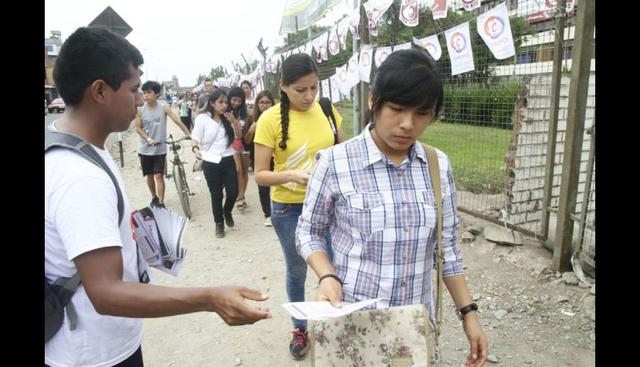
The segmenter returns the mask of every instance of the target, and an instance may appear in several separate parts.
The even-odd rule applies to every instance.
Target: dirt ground
[[[182,158],[187,161],[187,174],[190,187],[196,195],[191,198],[192,218],[187,227],[183,246],[189,249],[179,276],[174,277],[153,269],[156,284],[179,286],[243,285],[271,295],[265,306],[271,308],[273,317],[250,326],[228,327],[215,313],[199,313],[144,321],[145,332],[142,347],[145,365],[150,367],[241,366],[310,366],[309,359],[297,362],[289,358],[287,349],[291,326],[289,317],[280,304],[287,302],[284,283],[285,267],[282,253],[274,229],[264,226],[255,182],[251,174],[246,196],[250,208],[243,214],[234,212],[236,227],[223,239],[215,238],[210,199],[202,172],[191,173],[191,164],[195,161],[187,143]],[[482,236],[481,228],[493,224],[459,212],[462,223],[461,233],[473,229],[481,231],[476,237],[466,233],[470,240],[461,244],[470,291],[480,308],[480,319],[489,341],[489,350],[492,361],[486,365],[517,366],[595,366],[595,288],[578,283],[572,273],[561,276],[550,271],[551,253],[536,240],[525,237],[523,246],[509,247],[486,241]],[[133,208],[138,209],[148,205],[151,198],[142,175],[137,157],[137,133],[130,131],[123,134],[125,165],[122,170],[128,196]],[[441,338],[445,366],[463,366],[468,352],[468,344],[460,323],[455,316],[451,299],[445,291],[443,334]],[[168,179],[165,203],[168,208],[182,213],[173,181]],[[309,269],[306,292],[307,300],[314,300],[316,276]],[[113,157],[119,161],[117,145],[112,148]],[[169,132],[181,136],[170,122]]]

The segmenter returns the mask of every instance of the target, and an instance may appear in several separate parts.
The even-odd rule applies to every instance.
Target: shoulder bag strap
[[[437,210],[437,246],[438,256],[436,256],[437,281],[436,296],[436,331],[439,336],[440,333],[440,323],[442,319],[442,301],[443,279],[443,264],[444,254],[442,232],[443,221],[442,206],[442,196],[439,165],[436,150],[429,145],[423,144],[423,146],[427,155],[427,160],[435,198],[435,203]]]
[[[331,129],[333,133],[334,137],[334,145],[338,143],[337,138],[337,130],[335,121],[335,117],[333,113],[331,101],[327,98],[325,97],[321,97],[323,98],[320,98],[319,102],[325,115],[329,120]]]

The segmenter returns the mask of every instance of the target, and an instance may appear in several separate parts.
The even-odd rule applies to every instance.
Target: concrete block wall
[[[506,158],[506,187],[508,218],[510,223],[535,233],[540,233],[544,180],[550,111],[552,74],[529,75],[523,78],[523,85],[514,115],[514,129],[512,143]],[[563,162],[570,76],[563,76],[561,83],[560,109],[558,116],[558,131],[556,141],[556,152],[551,203],[552,208],[558,208],[562,166]],[[581,213],[589,151],[591,143],[591,136],[588,132],[595,122],[595,70],[590,75],[582,152],[576,213]],[[589,206],[590,218],[595,211],[595,192],[592,192],[591,197],[593,201]]]

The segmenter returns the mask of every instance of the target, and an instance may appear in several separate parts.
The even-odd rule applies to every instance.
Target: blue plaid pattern
[[[329,230],[334,254],[334,267],[337,274],[344,282],[344,301],[353,302],[376,298],[385,298],[375,306],[382,307],[424,303],[433,311],[432,278],[437,240],[437,229],[435,200],[425,152],[421,144],[415,144],[402,164],[398,168],[377,148],[367,127],[363,133],[344,143],[318,152],[316,166],[309,181],[303,209],[296,231],[296,249],[305,260],[314,251],[327,251],[325,237]],[[463,274],[462,256],[458,244],[459,221],[456,215],[456,191],[450,164],[446,155],[437,149],[442,187],[444,259],[443,273],[445,277]]]

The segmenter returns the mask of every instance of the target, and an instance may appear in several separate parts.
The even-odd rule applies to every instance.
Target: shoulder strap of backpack
[[[333,113],[332,105],[330,100],[326,97],[321,97],[323,98],[320,98],[319,102],[322,108],[324,114],[328,117],[332,131],[334,135],[334,145],[338,143],[337,138],[337,131],[335,117]]]
[[[72,134],[62,132],[54,131],[49,128],[45,128],[45,153],[52,148],[59,147],[70,149],[76,151],[81,156],[102,169],[109,175],[115,187],[118,201],[117,205],[119,216],[119,224],[121,224],[124,216],[124,203],[123,196],[118,183],[114,175],[101,157],[91,146],[91,145],[82,139]]]

